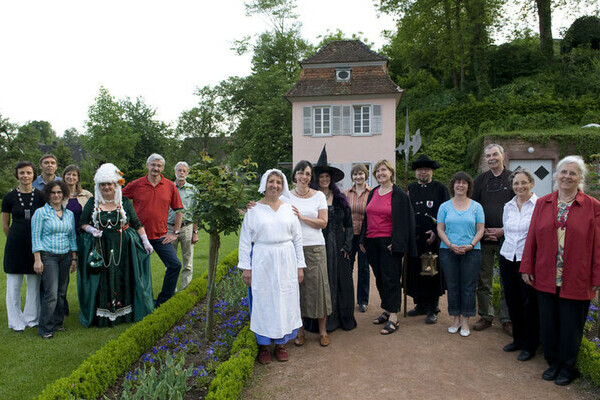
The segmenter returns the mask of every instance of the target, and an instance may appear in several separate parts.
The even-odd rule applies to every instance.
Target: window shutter
[[[345,135],[351,135],[352,133],[352,121],[351,106],[342,106],[342,134]]]
[[[382,122],[381,109],[381,105],[374,105],[373,104],[372,109],[371,131],[372,135],[382,134]]]
[[[341,106],[332,106],[332,134],[335,135],[339,135],[342,133]]]
[[[306,135],[311,136],[312,134],[312,114],[311,112],[312,110],[310,106],[306,106],[308,107],[303,107],[303,135]]]

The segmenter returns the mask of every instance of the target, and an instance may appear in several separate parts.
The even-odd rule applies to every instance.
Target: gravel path
[[[472,332],[470,337],[465,338],[447,333],[451,320],[447,313],[445,297],[441,299],[439,319],[437,325],[425,325],[424,317],[400,318],[399,331],[389,336],[379,335],[379,327],[370,322],[380,314],[378,294],[372,276],[370,306],[366,313],[354,313],[359,326],[351,331],[336,330],[330,334],[332,343],[328,348],[319,347],[319,335],[306,332],[306,345],[296,348],[291,341],[288,345],[290,360],[286,363],[273,362],[265,366],[256,363],[254,375],[243,394],[242,399],[420,399],[542,399],[547,400],[600,399],[600,391],[579,380],[567,387],[559,387],[540,378],[547,366],[540,352],[528,362],[517,362],[515,353],[504,353],[501,348],[511,341],[496,322],[492,327],[482,332]],[[413,307],[409,296],[408,307]]]

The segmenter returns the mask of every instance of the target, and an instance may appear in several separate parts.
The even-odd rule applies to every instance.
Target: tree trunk
[[[553,57],[553,48],[554,46],[552,36],[552,18],[551,11],[552,9],[551,0],[536,0],[536,4],[538,13],[539,24],[540,46],[541,51],[547,62],[551,64]]]
[[[220,237],[218,232],[211,232],[209,240],[208,274],[207,283],[207,292],[205,336],[207,340],[211,340],[213,335],[214,315],[214,307],[213,302],[215,294],[215,279],[217,266],[218,254],[220,246]]]

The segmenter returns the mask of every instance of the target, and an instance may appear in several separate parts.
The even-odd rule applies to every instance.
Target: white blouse
[[[327,210],[328,208],[326,198],[322,191],[316,191],[315,195],[309,198],[301,198],[294,195],[293,194],[288,198],[282,196],[280,199],[291,204],[291,205],[296,206],[301,214],[310,218],[318,218],[318,214],[319,210]],[[302,235],[303,246],[320,245],[325,245],[325,241],[321,228],[314,228],[301,221]]]
[[[536,194],[532,194],[531,198],[523,204],[521,210],[519,211],[516,200],[516,196],[504,205],[503,214],[503,218],[504,242],[500,250],[500,254],[508,260],[511,261],[515,260],[520,262],[521,260],[526,239],[534,209],[538,198]]]

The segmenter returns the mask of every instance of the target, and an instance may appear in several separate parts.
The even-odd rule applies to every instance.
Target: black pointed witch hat
[[[315,178],[318,179],[319,175],[323,173],[328,173],[334,182],[338,182],[342,180],[345,175],[343,171],[339,169],[328,164],[327,159],[326,145],[324,145],[323,149],[316,164],[315,163],[314,168]]]

